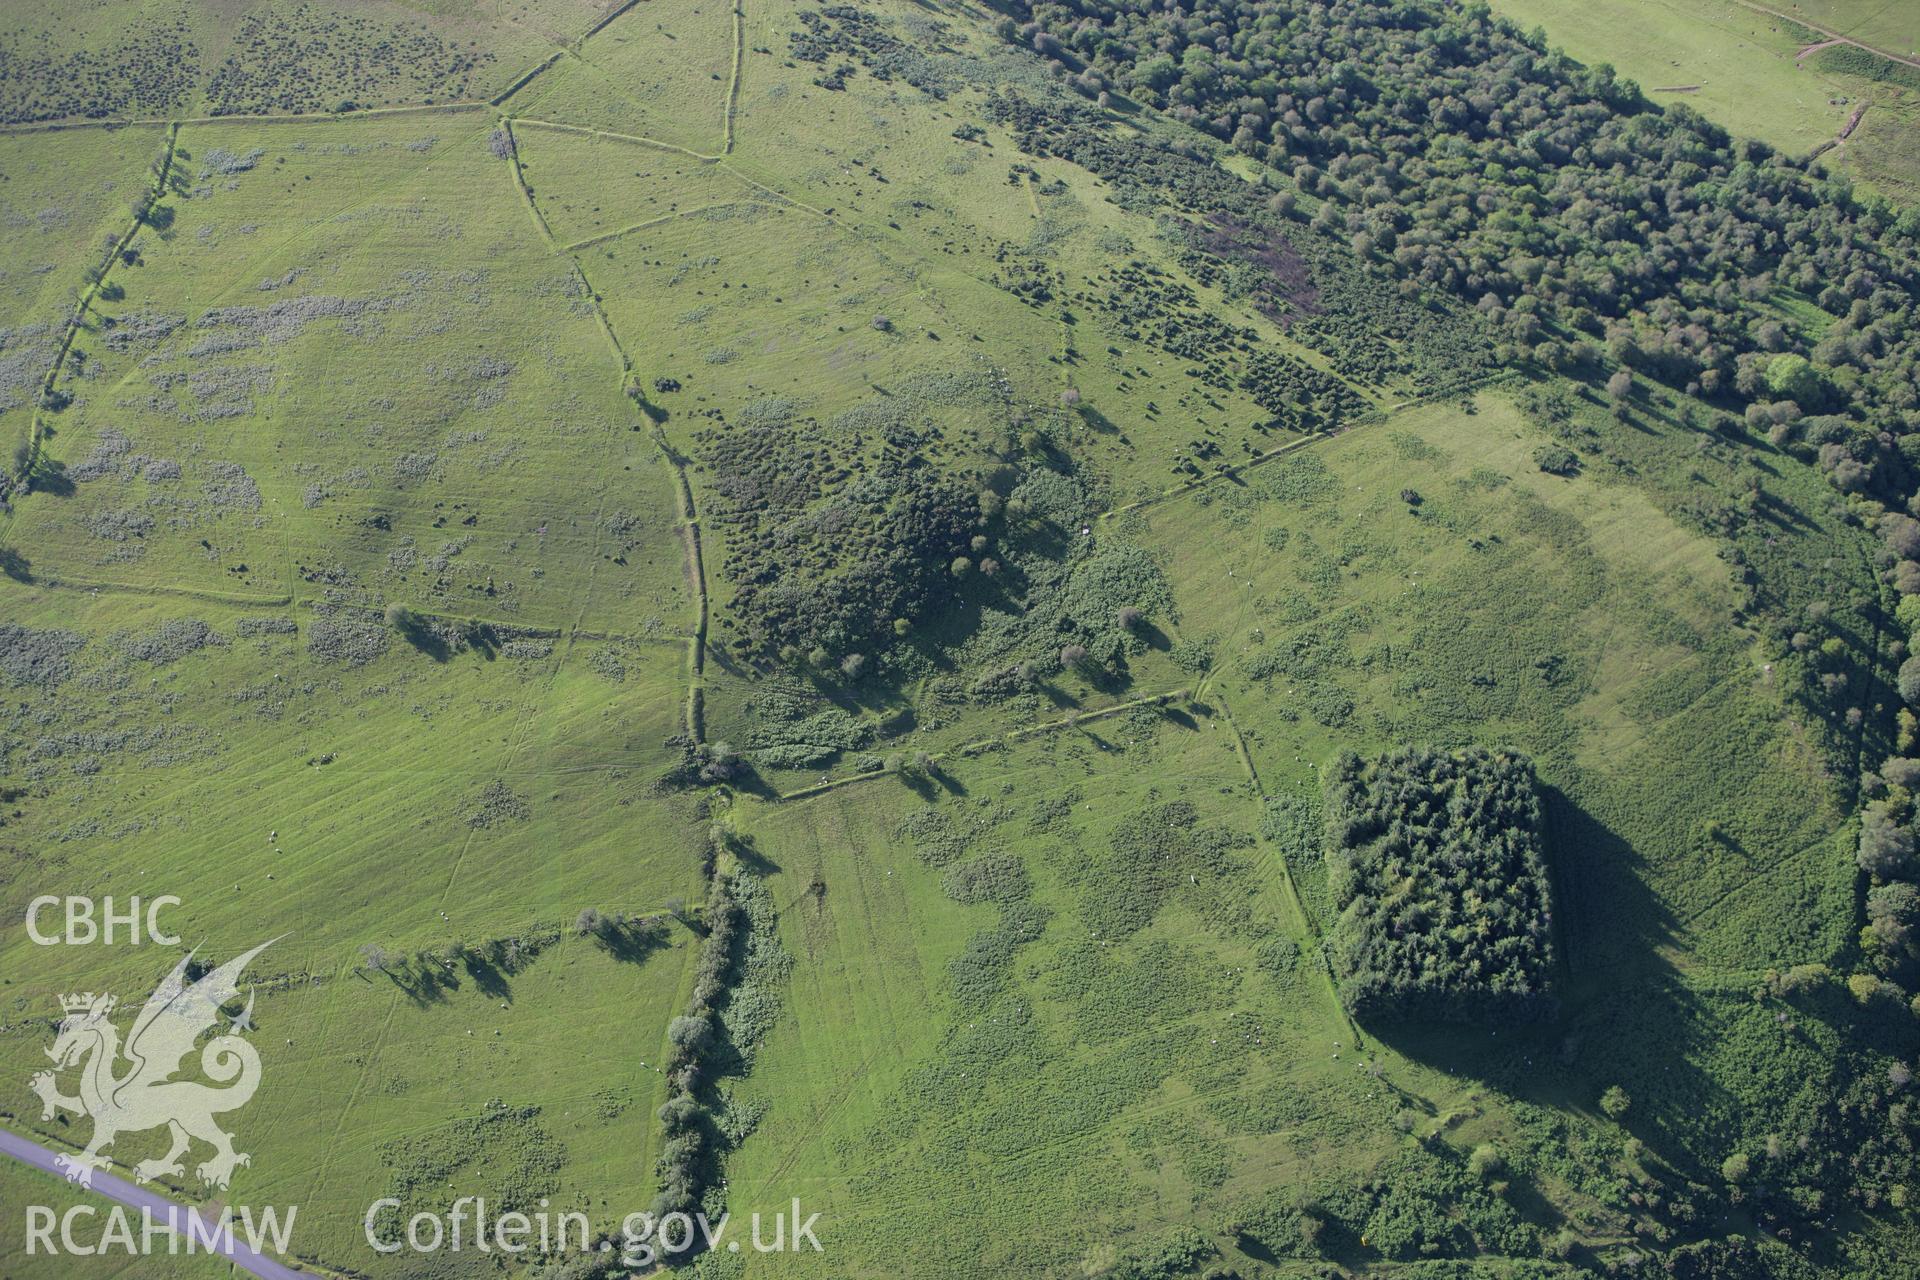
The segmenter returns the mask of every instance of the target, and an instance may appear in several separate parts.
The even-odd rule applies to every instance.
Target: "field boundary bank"
[[[756,200],[718,201],[686,210],[672,212],[560,246],[566,252],[573,253],[602,245],[631,234],[685,218],[695,218],[714,210],[730,208],[742,205],[758,209],[776,209],[782,206]]]
[[[729,81],[723,112],[723,129],[721,157],[732,154],[735,141],[735,120],[739,99],[743,74],[745,30],[745,17],[742,0],[733,0],[732,9],[733,43]]]
[[[1855,108],[1834,138],[1825,140],[1813,148],[1808,154],[1808,160],[1816,159],[1846,142],[1854,132],[1871,104],[1870,102],[1862,102]]]
[[[1365,1040],[1360,1027],[1339,997],[1338,988],[1319,923],[1310,910],[1295,881],[1291,864],[1284,855],[1268,846],[1269,855],[1278,860],[1287,897],[1298,915],[1315,957],[1317,969],[1325,980],[1326,992],[1353,1036],[1356,1048],[1364,1047]],[[1266,819],[1268,798],[1251,755],[1245,736],[1235,720],[1223,691],[1213,695],[1223,721],[1232,735],[1236,754],[1245,773],[1262,822]]]
[[[27,448],[22,471],[13,479],[25,489],[38,466],[44,432],[43,419],[77,335],[112,270],[113,264],[127,251],[147,221],[152,207],[164,196],[171,172],[181,124],[174,122],[167,127],[164,152],[152,169],[147,195],[141,200],[127,229],[114,241],[82,291],[68,317],[58,350],[42,382],[28,423]],[[0,485],[0,500],[11,493],[12,484]]]
[[[438,114],[458,114],[483,110],[497,104],[485,100],[464,100],[455,102],[364,108],[342,111],[273,114],[239,113],[224,115],[169,117],[126,117],[92,120],[0,123],[0,133],[56,132],[73,130],[203,126],[227,124],[287,124],[343,122],[390,116]]]
[[[710,603],[704,565],[704,548],[698,514],[685,460],[659,425],[653,428],[653,438],[668,461],[676,481],[676,497],[681,510],[680,528],[686,559],[686,571],[694,588],[695,600],[695,628],[689,650],[689,689],[685,709],[686,730],[695,744],[704,743],[704,684],[705,656],[710,624]]]
[[[1257,467],[1316,445],[1334,440],[1355,429],[1383,424],[1404,411],[1453,396],[1464,396],[1527,378],[1521,371],[1508,369],[1496,372],[1486,377],[1368,410],[1334,429],[1300,436],[1243,462],[1224,465],[1208,474],[1102,512],[1096,518],[1103,521],[1185,496],[1210,485],[1238,478]]]
[[[1019,728],[998,736],[970,741],[928,756],[933,763],[959,758],[969,758],[1031,738],[1105,719],[1144,706],[1163,706],[1191,695],[1192,688],[1182,687],[1112,705],[1092,711],[1078,712],[1057,719]],[[776,804],[808,799],[857,783],[883,779],[894,776],[889,770],[881,769],[852,774],[788,792],[773,793],[771,800]]]
[[[680,154],[706,164],[718,164],[723,156],[696,151],[681,145],[642,135],[629,134],[535,117],[514,115],[509,118],[515,123],[541,129],[595,138],[603,138]]]
[[[617,364],[620,394],[630,403],[633,412],[651,423],[651,437],[672,471],[679,515],[677,530],[683,546],[683,568],[690,590],[694,612],[692,631],[678,638],[687,645],[687,690],[682,716],[685,733],[696,744],[704,742],[704,670],[711,609],[698,510],[685,461],[645,403],[634,364],[577,253],[578,246],[560,244],[554,236],[521,169],[514,124],[547,124],[562,131],[593,134],[597,131],[530,120],[502,114],[499,127],[506,133],[513,181],[551,254],[566,258],[580,284]],[[589,634],[575,627],[567,633],[568,638],[586,638]]]
[[[100,593],[186,598],[237,609],[288,613],[330,607],[328,602],[290,595],[257,596],[163,583],[147,584],[71,577],[63,574],[25,580],[21,586],[61,592]],[[690,635],[678,630],[649,634],[573,626],[547,622],[529,622],[416,608],[411,611],[421,619],[454,624],[474,624],[509,634],[510,638],[567,639],[677,647],[685,643]],[[373,610],[373,605],[341,605],[332,607]]]

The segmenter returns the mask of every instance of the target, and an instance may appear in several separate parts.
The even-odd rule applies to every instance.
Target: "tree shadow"
[[[482,952],[471,949],[463,949],[461,959],[467,973],[481,993],[490,998],[510,1001],[512,996],[511,986],[504,971]]]
[[[423,952],[400,964],[390,964],[379,970],[404,993],[418,1007],[445,1002],[447,991],[459,989],[459,979],[442,966],[437,958]]]
[[[1172,641],[1169,635],[1151,620],[1144,620],[1139,626],[1136,633],[1151,651],[1168,652],[1172,647]]]
[[[76,494],[77,487],[67,472],[66,463],[56,459],[47,459],[43,457],[27,476],[25,486],[29,492],[46,494],[54,497],[70,498]]]
[[[622,962],[638,964],[643,962],[654,952],[668,945],[670,934],[666,921],[660,916],[604,919],[594,931],[594,938],[611,957]]]
[[[1183,729],[1191,731],[1198,731],[1198,722],[1183,709],[1171,703],[1163,703],[1159,709],[1162,717]]]
[[[763,800],[777,800],[778,793],[745,757],[734,760],[733,770],[725,780],[726,786],[735,791]]]
[[[729,831],[725,837],[727,849],[744,867],[761,876],[770,876],[781,871],[783,866],[760,850],[757,839],[749,833],[738,833]]]
[[[1758,501],[1760,517],[1768,523],[1787,530],[1812,533],[1818,532],[1819,526],[1792,503],[1771,492],[1762,491]]]
[[[1097,433],[1105,435],[1118,435],[1121,429],[1099,410],[1083,401],[1076,405],[1079,415],[1088,426]]]
[[[464,629],[463,636],[465,644],[486,661],[494,661],[498,657],[500,644],[498,636],[491,624],[475,620],[468,623]]]
[[[0,574],[16,582],[29,585],[35,581],[28,558],[16,549],[11,547],[0,547]]]
[[[1036,689],[1057,708],[1066,709],[1080,709],[1083,705],[1081,700],[1066,690],[1051,682],[1042,681],[1036,683]]]
[[[1537,1021],[1502,1020],[1489,1025],[1369,1020],[1364,1028],[1396,1051],[1452,1075],[1479,1081],[1518,1099],[1553,1108],[1591,1113],[1605,1088],[1623,1085],[1634,1100],[1625,1124],[1667,1163],[1697,1178],[1712,1172],[1687,1156],[1703,1149],[1702,1130],[1735,1110],[1730,1090],[1701,1066],[1722,1034],[1707,1003],[1685,981],[1668,956],[1683,943],[1683,927],[1645,882],[1645,859],[1623,836],[1556,786],[1541,783],[1558,960],[1557,1007]]]
[[[443,634],[429,622],[418,615],[409,614],[395,624],[396,629],[404,640],[418,651],[440,663],[446,663],[451,658],[451,648]]]

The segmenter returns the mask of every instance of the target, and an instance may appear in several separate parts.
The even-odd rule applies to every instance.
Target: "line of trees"
[[[703,1089],[727,1062],[727,1040],[719,1015],[744,918],[729,877],[721,874],[714,879],[705,914],[707,930],[696,965],[695,984],[686,1013],[674,1018],[668,1026],[670,1054],[666,1067],[672,1092],[657,1114],[667,1135],[657,1167],[663,1188],[651,1206],[656,1219],[673,1211],[691,1214],[704,1210],[703,1200],[718,1171],[718,1156],[723,1137]]]

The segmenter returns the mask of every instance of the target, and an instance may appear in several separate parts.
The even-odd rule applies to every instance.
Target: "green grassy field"
[[[762,1050],[750,1088],[768,1103],[767,1119],[730,1170],[743,1209],[791,1190],[834,1225],[837,1273],[939,1275],[1023,1267],[1054,1273],[1112,1264],[1119,1250],[1153,1234],[1135,1223],[1174,1227],[1242,1188],[1303,1181],[1314,1171],[1357,1168],[1393,1145],[1384,1089],[1365,1077],[1324,979],[1299,952],[1304,930],[1278,862],[1255,838],[1261,813],[1226,726],[1217,714],[1139,712],[943,767],[936,805],[887,780],[780,807],[737,824],[777,871],[785,947],[795,956],[789,1017]],[[1014,912],[1039,908],[1044,932],[991,965]],[[805,1257],[767,1271],[805,1274]]]
[[[705,1203],[740,1217],[804,1202],[827,1254],[713,1253],[700,1276],[1327,1275],[1559,1275],[1649,1247],[1759,1230],[1750,1212],[1704,1193],[1728,1157],[1819,1134],[1817,1097],[1852,1015],[1766,995],[1767,971],[1842,960],[1858,940],[1846,778],[1895,748],[1804,693],[1818,674],[1850,673],[1862,703],[1888,699],[1873,541],[1808,461],[1657,389],[1615,419],[1592,392],[1520,377],[1423,400],[1417,364],[1372,380],[1288,330],[1320,304],[1280,309],[1192,248],[1204,236],[1059,154],[1030,155],[1002,94],[1058,92],[1041,62],[993,37],[984,7],[893,3],[834,10],[794,0],[355,5],[345,28],[328,7],[149,3],[85,9],[50,58],[180,26],[193,56],[102,113],[178,124],[1,131],[0,426],[33,447],[35,485],[0,520],[0,920],[42,893],[178,895],[169,923],[207,960],[283,935],[257,965],[261,1095],[233,1124],[253,1158],[222,1199],[301,1206],[294,1251],[318,1271],[386,1278],[515,1274],[486,1261],[376,1256],[359,1225],[378,1195],[437,1209],[468,1193],[582,1211],[607,1232],[659,1190],[671,1025],[694,1001],[710,865],[758,881],[775,908],[773,982],[733,1009],[744,1055],[701,1085],[726,1131]],[[1519,746],[1545,783],[1565,1006],[1553,1024],[1515,1032],[1360,1029],[1342,1012],[1318,945],[1332,910],[1319,828],[1321,774],[1339,752],[1407,744]],[[1794,65],[1795,40],[1739,6],[1586,10],[1500,0],[1498,10],[1736,129],[1806,152],[1873,100],[1843,163],[1884,191],[1903,191],[1909,90]],[[945,609],[899,617],[898,643],[869,671],[757,643],[756,593],[803,548],[848,575],[858,506],[890,465],[991,492]],[[0,1084],[42,1068],[60,994],[91,988],[139,1001],[179,956],[175,948],[44,948],[0,931]],[[1256,355],[1311,381],[1338,432],[1292,431]],[[320,30],[417,54],[361,70],[285,54]],[[0,1119],[57,1146],[86,1136],[6,1084]],[[1846,1224],[1864,1268],[1899,1254],[1905,1225],[1896,1214]],[[174,1274],[19,1258],[5,1221],[0,1275]],[[1104,136],[1179,136],[1124,101],[1097,109]],[[1832,642],[1812,655],[1779,652],[1759,619],[1777,612]],[[0,1202],[67,1203],[51,1180],[0,1167]],[[1826,5],[1806,18],[1891,39],[1886,20]],[[1066,657],[1078,636],[1124,632],[1111,665]],[[575,926],[587,908],[654,922],[605,937]],[[0,46],[18,60],[46,20],[16,13]],[[165,155],[157,213],[129,208]],[[154,1132],[113,1149],[123,1166],[158,1150]],[[1579,455],[1569,476],[1536,461],[1553,444]],[[695,776],[721,742],[733,771]]]
[[[1920,57],[1920,23],[1900,5],[1880,3],[1876,0],[1790,0],[1767,7],[1842,35],[1905,57]]]
[[[1910,144],[1920,92],[1875,74],[1860,74],[1864,66],[1899,78],[1905,69],[1854,51],[1866,64],[1836,59],[1832,48],[1802,56],[1804,49],[1826,38],[1774,15],[1787,13],[1909,58],[1920,31],[1901,6],[1849,1],[1756,7],[1731,0],[1679,0],[1675,3],[1615,0],[1599,5],[1564,5],[1545,0],[1497,0],[1494,10],[1525,28],[1544,27],[1550,41],[1584,63],[1610,63],[1658,105],[1686,104],[1740,137],[1755,137],[1781,149],[1803,154],[1835,139],[1862,103],[1870,104],[1854,133],[1824,157],[1877,189],[1909,201],[1920,187],[1920,169]]]
[[[101,1200],[53,1175],[19,1165],[10,1160],[0,1168],[0,1198],[8,1206],[38,1205],[62,1216],[77,1208],[95,1210],[98,1216],[78,1215],[73,1219],[75,1240],[91,1245],[104,1229],[108,1208]],[[180,1253],[169,1255],[163,1242],[156,1253],[130,1256],[126,1251],[78,1263],[79,1273],[102,1280],[134,1280],[151,1276],[158,1280],[227,1280],[234,1273],[226,1261],[201,1254],[187,1255],[182,1244]],[[11,1233],[17,1229],[10,1223],[7,1274],[27,1280],[55,1279],[76,1274],[76,1260],[71,1256],[38,1250],[29,1256]],[[137,1212],[130,1219],[137,1237],[141,1225]]]
[[[1610,1159],[1530,1169],[1553,1207],[1524,1217],[1543,1238],[1572,1223],[1599,1237],[1626,1224],[1596,1181],[1632,1175],[1594,1101],[1615,1077],[1643,1081],[1633,1134],[1673,1162],[1735,1135],[1731,1098],[1704,1111],[1697,1080],[1661,1090],[1647,1079],[1696,1072],[1749,1014],[1724,998],[1771,968],[1827,957],[1845,946],[1853,889],[1834,809],[1805,804],[1824,785],[1751,643],[1727,625],[1732,593],[1715,550],[1636,488],[1590,475],[1564,481],[1532,465],[1542,437],[1500,397],[1482,396],[1475,414],[1438,406],[1401,413],[1316,450],[1104,524],[1160,552],[1190,616],[1206,619],[1215,661],[1189,698],[945,761],[927,799],[885,778],[770,808],[752,804],[735,824],[770,865],[795,966],[788,1022],[769,1040],[749,1087],[770,1104],[760,1132],[730,1167],[746,1201],[795,1185],[837,1225],[845,1274],[941,1274],[1022,1263],[1050,1271],[1098,1270],[1187,1222],[1241,1266],[1263,1256],[1225,1226],[1269,1187],[1313,1185],[1389,1162],[1400,1149],[1393,1119],[1448,1134],[1442,1150],[1534,1142],[1545,1112],[1572,1112]],[[1507,741],[1535,754],[1550,790],[1572,1014],[1556,1040],[1357,1040],[1312,959],[1287,960],[1327,919],[1318,850],[1293,848],[1262,815],[1316,807],[1320,773],[1337,749],[1403,742]],[[953,861],[1017,850],[1048,923],[986,1003],[969,1005],[957,957],[995,929],[992,910],[950,908]],[[1203,871],[1132,881],[1113,829],[1186,799],[1236,853]],[[1109,894],[1142,894],[1115,915]]]

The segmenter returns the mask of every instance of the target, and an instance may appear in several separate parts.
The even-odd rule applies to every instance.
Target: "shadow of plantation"
[[[1466,1027],[1459,1024],[1369,1022],[1364,1029],[1395,1050],[1423,1064],[1483,1085],[1515,1100],[1598,1117],[1600,1096],[1612,1086],[1623,1088],[1632,1101],[1621,1121],[1655,1156],[1688,1178],[1700,1178],[1716,1165],[1737,1132],[1736,1099],[1701,1066],[1724,1029],[1711,1003],[1690,986],[1671,958],[1684,945],[1683,928],[1645,880],[1645,856],[1600,816],[1558,787],[1542,783],[1559,957],[1557,1008],[1538,1022]]]

